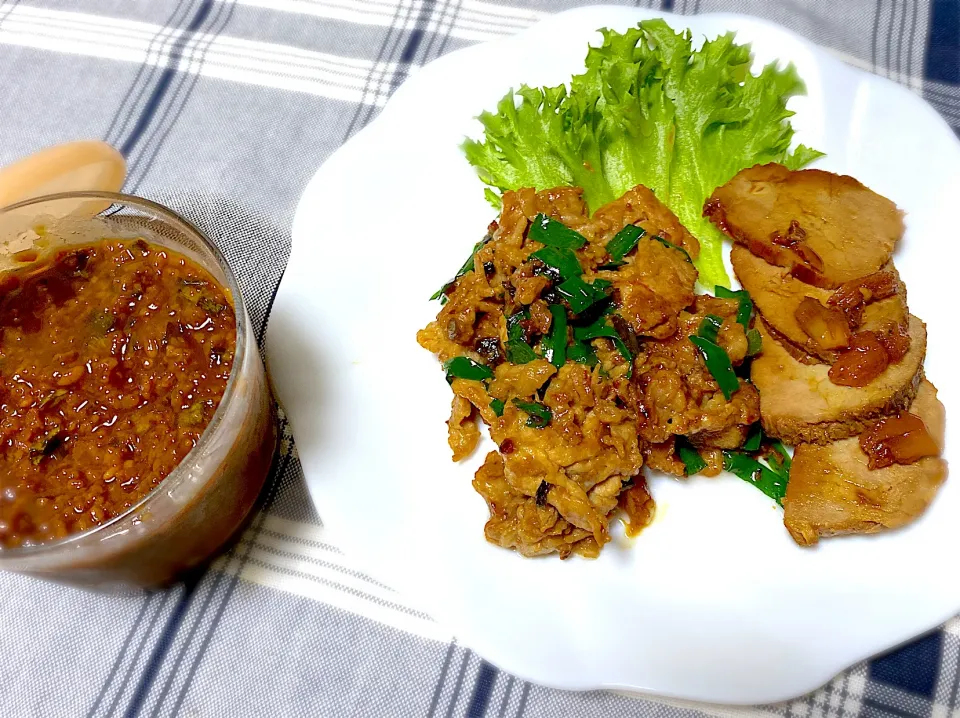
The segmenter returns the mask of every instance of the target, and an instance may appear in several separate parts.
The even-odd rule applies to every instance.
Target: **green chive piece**
[[[763,436],[763,432],[759,423],[752,426],[744,443],[742,449],[747,452],[755,452],[759,450]]]
[[[583,327],[576,327],[574,330],[574,339],[578,342],[585,342],[599,338],[607,338],[613,341],[618,350],[628,364],[628,370],[627,377],[632,376],[632,369],[633,357],[631,353],[623,340],[617,332],[607,321],[606,315],[603,315],[590,325]]]
[[[741,452],[724,450],[723,454],[724,458],[724,469],[753,485],[766,495],[782,506],[789,478],[789,468],[780,463],[776,463],[777,469],[772,468]]]
[[[746,290],[731,290],[721,285],[716,285],[715,290],[715,295],[720,298],[731,299],[737,299],[739,303],[736,321],[743,326],[745,330],[749,330],[749,323],[753,310],[753,302]]]
[[[597,365],[599,361],[593,349],[587,344],[578,340],[574,340],[566,350],[567,358],[572,361],[592,367]]]
[[[569,249],[547,246],[531,254],[531,257],[537,259],[545,265],[557,271],[563,280],[581,276],[583,270],[576,256],[573,251]]]
[[[754,328],[752,328],[746,331],[746,336],[748,344],[747,356],[753,356],[760,352],[762,348],[762,338],[758,330]]]
[[[525,310],[510,316],[507,321],[508,331],[508,340],[506,346],[507,360],[514,364],[526,364],[539,358],[532,348],[524,339],[524,333],[520,321],[529,318],[529,312]]]
[[[529,415],[525,425],[534,428],[541,429],[546,427],[552,419],[552,411],[544,405],[538,402],[527,402],[516,398],[512,401],[517,407]]]
[[[708,370],[717,382],[725,398],[729,401],[734,392],[739,389],[739,381],[734,371],[727,352],[722,348],[713,342],[700,336],[689,336],[690,340],[701,352]]]
[[[716,344],[718,341],[718,333],[723,323],[723,319],[716,315],[708,314],[702,320],[698,328],[698,335]]]
[[[528,239],[550,246],[575,250],[584,246],[587,241],[582,235],[561,223],[542,214],[538,214],[530,225]]]
[[[550,305],[550,310],[552,317],[551,333],[546,342],[545,358],[558,369],[566,363],[567,338],[567,316],[565,307],[558,305]]]
[[[525,364],[534,361],[539,358],[530,345],[525,342],[521,339],[511,339],[507,341],[506,351],[508,361],[514,364]]]
[[[596,303],[607,298],[605,291],[611,284],[605,280],[597,279],[591,284],[584,281],[579,277],[572,277],[557,286],[557,290],[567,301],[573,313],[578,314],[592,306]]]
[[[778,440],[771,443],[773,449],[780,454],[781,458],[780,463],[789,475],[792,465],[792,460],[784,445]]]
[[[607,243],[606,248],[607,252],[614,262],[621,262],[627,254],[634,249],[641,238],[646,234],[645,230],[634,225],[627,225],[617,233],[613,239]]]
[[[690,255],[684,248],[669,241],[657,235],[652,235],[650,239],[658,242],[669,248],[682,252],[688,262],[693,263],[692,257]]]
[[[675,448],[677,456],[684,463],[686,476],[692,476],[698,473],[707,467],[707,463],[685,437],[679,436],[676,440]]]
[[[494,374],[490,368],[466,356],[459,356],[451,359],[443,365],[448,383],[452,383],[455,378],[468,380],[485,381],[493,378]]]
[[[447,282],[430,297],[430,301],[440,299],[442,303],[446,303],[446,294],[448,290],[456,281],[469,272],[473,270],[476,253],[488,242],[493,238],[489,235],[474,246],[469,258],[464,263],[458,271],[453,279]]]
[[[494,413],[498,417],[502,417],[505,407],[505,401],[498,399],[492,399],[490,403],[490,407]]]

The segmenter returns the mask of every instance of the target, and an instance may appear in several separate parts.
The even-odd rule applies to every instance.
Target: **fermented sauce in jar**
[[[153,490],[194,447],[218,407],[230,375],[236,344],[236,319],[230,295],[206,270],[182,254],[137,238],[109,238],[94,243],[64,247],[43,256],[24,256],[29,265],[0,275],[0,549],[53,541],[98,526],[129,509]]]

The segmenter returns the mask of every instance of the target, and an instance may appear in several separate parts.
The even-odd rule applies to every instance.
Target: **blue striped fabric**
[[[14,575],[0,575],[0,714],[7,716],[445,716],[491,717],[775,714],[803,716],[960,716],[960,625],[958,620],[882,658],[855,667],[809,697],[779,705],[737,710],[646,700],[610,692],[574,694],[542,688],[505,674],[460,645],[420,610],[357,569],[325,530],[307,495],[293,440],[286,430],[258,511],[242,540],[212,566],[164,592],[101,596]],[[167,203],[200,225],[220,244],[238,274],[261,342],[290,246],[289,229],[297,199],[314,170],[341,144],[369,122],[412,70],[453,49],[515,33],[550,12],[582,4],[579,0],[98,0],[80,5],[69,0],[5,0],[0,6],[0,166],[45,145],[81,137],[101,137],[123,150],[130,168],[127,190]],[[947,0],[641,0],[634,4],[684,13],[735,11],[763,16],[798,31],[854,63],[905,84],[923,96],[960,132],[960,1]]]

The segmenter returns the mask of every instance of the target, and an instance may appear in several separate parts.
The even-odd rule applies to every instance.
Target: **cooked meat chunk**
[[[450,419],[447,421],[448,429],[448,443],[452,451],[454,461],[460,461],[472,452],[480,438],[480,434],[476,421],[474,408],[470,401],[461,396],[454,394]]]
[[[926,346],[926,330],[923,322],[911,315],[909,326],[910,349],[902,360],[890,366],[865,388],[835,385],[828,376],[830,366],[823,364],[807,365],[796,360],[772,337],[763,320],[757,323],[764,344],[761,353],[751,364],[751,378],[760,395],[760,406],[763,428],[768,434],[791,444],[806,442],[823,443],[859,434],[874,419],[907,407],[914,397],[922,375]]]
[[[677,330],[679,312],[693,303],[697,271],[682,253],[659,242],[643,238],[638,244],[636,251],[625,266],[615,273],[613,286],[619,297],[619,313],[637,335],[662,339],[672,336]]]
[[[592,243],[605,243],[624,227],[629,224],[641,227],[650,235],[659,236],[682,248],[695,260],[699,255],[699,242],[680,222],[676,215],[665,205],[661,202],[651,190],[641,185],[637,185],[618,199],[598,209],[587,223],[577,229]]]
[[[937,457],[926,457],[910,464],[897,464],[871,471],[857,436],[824,445],[802,444],[796,447],[784,504],[784,523],[794,540],[801,545],[815,544],[820,537],[854,533],[870,533],[903,526],[922,514],[934,498],[947,473],[946,461]],[[942,451],[944,437],[945,411],[932,384],[923,380],[909,411],[919,417]]]
[[[496,452],[490,452],[473,480],[473,487],[487,502],[491,516],[484,528],[486,540],[506,548],[511,548],[528,557],[557,553],[562,559],[574,552],[590,557],[598,556],[600,550],[589,531],[575,527],[561,517],[557,510],[551,505],[537,503],[536,499],[517,490],[505,479],[503,457]]]
[[[652,521],[655,514],[655,504],[649,492],[645,478],[642,474],[635,478],[635,483],[619,495],[619,505],[624,511],[628,519],[627,531],[628,535],[635,536]]]
[[[726,184],[716,190],[705,205],[704,212],[722,231],[768,262],[786,268],[803,281],[827,288],[834,288],[878,271],[887,264],[904,230],[902,215],[893,202],[875,193],[851,177],[813,169],[792,171],[778,164],[766,164],[743,170]]]
[[[829,311],[851,333],[855,331],[884,331],[893,326],[908,327],[908,317],[905,288],[891,262],[882,270],[896,276],[897,293],[886,298],[864,303],[858,317],[859,323],[851,328],[846,314],[832,302],[835,292],[804,283],[793,277],[787,269],[770,264],[752,254],[744,246],[736,245],[731,252],[731,261],[737,279],[749,293],[759,314],[777,339],[790,343],[788,350],[803,361],[835,363],[842,349],[825,347],[798,318],[798,310],[805,299],[815,300],[825,311]]]
[[[696,334],[701,322],[709,313],[723,320],[717,339],[736,366],[744,359],[746,343],[742,326],[736,322],[738,301],[698,295],[691,310],[680,312],[677,331],[665,340],[643,342],[636,363],[641,439],[652,444],[660,444],[677,435],[684,435],[707,446],[728,445],[735,434],[759,419],[760,404],[756,389],[744,380],[729,401],[724,397],[716,381],[705,365],[699,350],[688,338]]]
[[[668,440],[658,444],[642,443],[642,452],[646,466],[653,470],[681,477],[685,477],[685,468],[683,463],[679,458],[676,452],[676,440],[672,435]]]
[[[645,233],[634,251],[625,259],[626,265],[616,271],[600,272],[601,278],[612,280],[619,307],[618,313],[637,336],[670,337],[676,330],[678,312],[693,303],[697,271],[684,253],[653,239],[658,236],[681,248],[694,258],[699,255],[699,243],[680,223],[677,217],[647,188],[638,185],[618,199],[599,209],[588,222],[577,229],[590,243],[585,252],[597,267],[609,261],[605,245],[627,225],[639,226]]]

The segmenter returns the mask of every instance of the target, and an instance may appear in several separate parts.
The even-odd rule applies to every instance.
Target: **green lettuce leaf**
[[[484,183],[487,197],[499,206],[499,192],[526,187],[542,189],[563,185],[581,186],[591,212],[640,183],[648,187],[675,212],[686,227],[701,241],[701,254],[696,263],[703,286],[730,285],[723,265],[722,234],[702,216],[702,206],[712,191],[747,166],[776,161],[796,170],[822,155],[802,145],[790,152],[793,134],[787,100],[806,91],[794,67],[765,66],[757,76],[751,73],[753,58],[749,46],[737,44],[732,33],[707,41],[694,52],[691,32],[675,33],[663,20],[649,20],[622,34],[604,29],[602,46],[588,48],[584,73],[573,77],[569,86],[534,88],[524,86],[505,95],[494,112],[482,112],[483,140],[466,140],[462,149]]]

